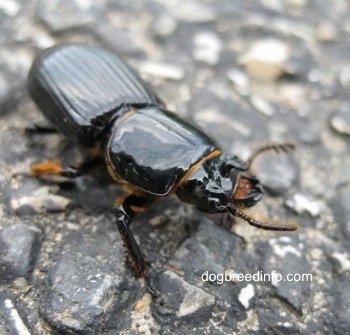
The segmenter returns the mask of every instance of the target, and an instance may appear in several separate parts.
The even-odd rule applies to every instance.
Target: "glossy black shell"
[[[138,106],[156,105],[162,108],[163,104],[132,70],[115,54],[105,49],[92,46],[76,44],[63,44],[47,49],[38,56],[33,64],[28,77],[28,90],[33,99],[48,119],[64,134],[73,140],[89,145],[94,144],[111,120],[118,113],[123,113],[122,108],[127,105]]]
[[[117,125],[112,131],[106,150],[110,164],[118,177],[137,188],[148,193],[161,196],[168,194],[178,183],[191,166],[216,149],[211,139],[199,130],[180,119],[172,113],[154,107],[150,107],[137,111]]]
[[[89,146],[101,143],[112,177],[148,194],[162,196],[168,194],[194,164],[218,148],[206,134],[170,113],[164,110],[164,105],[146,85],[118,56],[107,50],[98,47],[71,44],[56,46],[41,53],[34,62],[29,74],[28,83],[29,93],[43,113],[63,134],[80,143]]]

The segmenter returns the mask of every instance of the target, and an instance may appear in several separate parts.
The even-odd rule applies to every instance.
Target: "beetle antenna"
[[[240,217],[241,218],[251,225],[257,228],[266,230],[279,231],[294,231],[298,229],[298,225],[296,224],[267,224],[252,218],[237,208],[229,208],[230,213],[234,216]]]
[[[250,167],[250,166],[257,156],[264,152],[272,150],[276,152],[278,154],[281,152],[287,153],[295,149],[295,144],[292,142],[286,142],[284,143],[279,143],[281,144],[276,143],[270,144],[265,145],[258,148],[253,152],[246,162],[247,166],[248,171]]]

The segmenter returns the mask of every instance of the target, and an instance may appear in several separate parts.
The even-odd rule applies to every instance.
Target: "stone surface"
[[[37,259],[40,248],[41,232],[37,227],[27,225],[23,223],[17,223],[3,228],[0,232],[0,242],[1,246],[0,255],[0,282],[11,282],[14,278],[21,277],[29,278],[34,268],[36,259]]]
[[[295,238],[293,239],[288,236],[281,236],[281,237],[271,239],[269,245],[263,252],[265,259],[263,265],[263,272],[271,274],[271,284],[276,288],[276,295],[289,304],[301,315],[303,315],[302,307],[306,297],[309,293],[309,282],[312,281],[312,274],[308,277],[302,278],[301,274],[305,274],[310,273],[310,268],[304,254],[304,245]],[[288,267],[284,266],[288,263]]]
[[[341,134],[346,135],[350,135],[350,111],[345,111],[343,112],[339,112],[334,115],[331,120],[331,125],[335,131],[336,131]]]
[[[2,0],[0,4],[0,148],[0,334],[61,334],[113,335],[160,334],[328,334],[341,335],[349,333],[350,191],[349,95],[350,81],[349,3],[345,1],[263,0],[254,2],[223,0],[213,2],[168,0],[146,1],[137,0],[69,1]],[[225,152],[246,159],[255,148],[266,143],[294,141],[297,149],[289,154],[266,153],[255,160],[251,170],[261,181],[266,192],[262,200],[248,212],[251,217],[267,223],[299,223],[299,231],[292,233],[257,230],[240,220],[234,220],[231,233],[217,226],[228,220],[202,213],[172,197],[158,202],[132,224],[131,228],[151,266],[149,272],[150,283],[162,293],[157,297],[150,297],[145,279],[136,279],[127,265],[119,234],[114,224],[113,203],[123,192],[107,175],[106,169],[98,167],[89,175],[71,182],[33,179],[27,174],[31,165],[54,159],[70,164],[80,162],[83,154],[59,135],[27,135],[24,129],[44,120],[26,92],[26,77],[33,58],[41,49],[68,41],[106,46],[122,55],[165,102],[169,109],[197,124],[212,136]],[[283,276],[312,274],[312,280],[279,281],[268,276],[276,272]],[[163,65],[147,71],[142,71],[143,64]]]
[[[239,62],[244,65],[251,76],[261,79],[268,80],[273,80],[282,75],[287,70],[286,65],[290,55],[290,50],[287,44],[278,40],[269,39],[267,40],[258,41],[253,44],[247,52],[240,57]]]
[[[78,1],[55,0],[48,2],[39,0],[38,13],[39,18],[44,22],[54,31],[58,31],[71,28],[74,28],[94,23],[97,20],[104,14],[105,4],[104,0],[99,1],[97,4],[92,1],[83,1],[85,2]]]

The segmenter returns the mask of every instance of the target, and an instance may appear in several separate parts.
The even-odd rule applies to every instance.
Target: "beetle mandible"
[[[295,146],[290,143],[266,145],[255,151],[247,161],[242,161],[236,156],[225,155],[209,136],[196,127],[182,120],[174,114],[166,110],[165,105],[129,67],[114,53],[99,47],[76,44],[63,44],[47,49],[36,58],[31,68],[28,79],[28,89],[32,98],[43,113],[61,133],[86,148],[95,148],[104,157],[109,172],[113,179],[124,186],[126,196],[116,201],[115,215],[117,225],[133,270],[138,277],[147,276],[147,263],[129,227],[137,214],[142,212],[157,199],[175,193],[179,199],[196,206],[199,210],[211,213],[226,213],[241,218],[251,225],[265,230],[292,231],[297,229],[297,225],[277,224],[267,224],[256,220],[244,213],[244,209],[254,206],[263,196],[262,184],[248,171],[256,155],[267,150],[288,151]],[[82,163],[80,167],[66,166],[50,161],[32,167],[32,174],[36,176],[49,175],[59,175],[74,178],[89,171],[90,162]]]

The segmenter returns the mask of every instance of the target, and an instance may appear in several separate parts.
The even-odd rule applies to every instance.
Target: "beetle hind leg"
[[[95,166],[100,162],[100,158],[95,157],[81,164],[66,166],[61,165],[58,161],[48,161],[35,165],[31,166],[31,175],[36,177],[49,176],[60,176],[68,178],[76,178],[84,175],[87,173]]]

